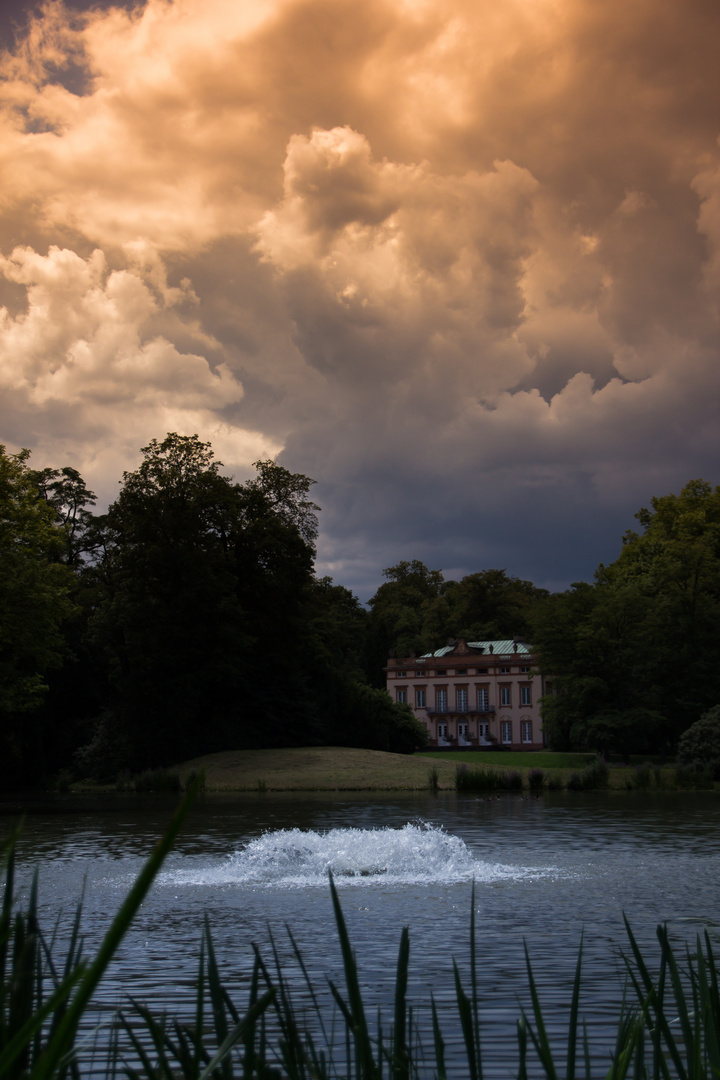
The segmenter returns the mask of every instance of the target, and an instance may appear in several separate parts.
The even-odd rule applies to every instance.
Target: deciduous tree
[[[0,646],[0,759],[5,781],[21,780],[27,775],[28,755],[31,751],[39,761],[43,748],[38,744],[39,728],[32,718],[47,690],[47,673],[62,664],[67,655],[62,625],[76,610],[72,600],[73,576],[60,560],[66,547],[66,530],[53,509],[40,495],[34,475],[28,464],[29,451],[9,454],[0,446]]]

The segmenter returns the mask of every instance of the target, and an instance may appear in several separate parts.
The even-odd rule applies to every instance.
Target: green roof
[[[471,642],[467,642],[468,647],[486,654],[499,655],[518,655],[531,656],[530,649],[524,643],[508,640],[498,640]],[[456,645],[449,645],[430,653],[425,654],[419,659],[441,658],[453,653]]]

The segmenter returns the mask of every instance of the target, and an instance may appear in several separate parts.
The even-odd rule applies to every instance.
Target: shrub
[[[199,792],[204,792],[206,787],[206,772],[204,768],[190,770],[183,782],[183,789],[186,791],[192,787]]]
[[[684,767],[711,770],[714,779],[720,779],[720,705],[716,705],[685,731],[680,739],[677,758],[678,764]]]
[[[89,743],[75,751],[75,768],[80,777],[100,782],[111,782],[128,761],[128,745],[126,737],[121,734],[117,718],[111,712],[104,712],[94,722],[93,734]]]
[[[496,770],[485,766],[471,767],[463,764],[456,767],[455,786],[458,792],[472,791],[476,792],[521,791],[523,786],[522,775],[517,771]]]
[[[714,779],[714,774],[711,769],[694,766],[678,765],[675,769],[675,783],[678,788],[687,789],[707,789],[713,787]]]
[[[647,789],[652,786],[653,768],[651,762],[644,762],[635,767],[634,774],[634,786],[640,789]]]
[[[466,766],[457,766],[455,778],[455,786],[457,792],[472,791],[493,792],[499,790],[501,774],[496,770],[483,766],[470,768]]]
[[[545,780],[545,775],[542,769],[534,768],[528,772],[528,784],[531,792],[537,792],[542,790]]]
[[[134,779],[135,792],[152,792],[179,793],[182,787],[179,774],[162,768],[151,770],[146,770]]]
[[[608,786],[609,772],[607,762],[599,755],[591,764],[579,772],[573,772],[568,780],[567,785],[568,790],[584,791],[601,789]]]
[[[523,785],[523,781],[522,774],[516,770],[512,770],[500,775],[502,778],[502,789],[510,791],[522,791]]]

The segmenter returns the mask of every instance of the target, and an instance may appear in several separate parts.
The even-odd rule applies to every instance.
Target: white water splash
[[[377,829],[341,828],[322,832],[287,829],[267,833],[243,846],[223,863],[190,870],[167,871],[160,879],[168,884],[239,885],[299,888],[327,885],[329,871],[339,883],[366,886],[377,884],[454,883],[473,880],[486,882],[527,877],[530,872],[524,868],[485,862],[476,859],[462,840],[438,827],[421,823],[395,829],[390,827]]]

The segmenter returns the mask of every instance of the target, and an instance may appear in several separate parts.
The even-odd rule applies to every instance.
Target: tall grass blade
[[[574,980],[568,1031],[568,1038],[566,1068],[566,1080],[574,1080],[576,1067],[577,1039],[579,1016],[579,1003],[583,946],[584,933],[582,933],[580,942]]]
[[[351,945],[335,884],[331,872],[329,878],[334,913],[340,942],[354,1043],[356,1049],[360,1080],[374,1080],[379,1075],[375,1063],[359,983],[356,960]]]
[[[519,1058],[517,1080],[528,1080],[527,1065],[527,1023],[525,1017],[521,1016],[517,1022],[517,1033]]]
[[[322,1036],[326,1047],[330,1048],[332,1044],[332,1038],[328,1034],[324,1020],[323,1011],[320,1006],[313,984],[306,967],[302,954],[289,926],[286,925],[286,929],[293,951],[296,960],[303,976],[305,986],[309,994],[313,1007],[315,1017],[319,1025]],[[317,1068],[322,1069],[318,1059]]]
[[[477,955],[476,942],[475,899],[475,881],[473,878],[471,893],[470,938],[471,993],[474,1053],[479,1080],[482,1080],[482,1060],[480,1040],[480,1027],[478,1011]]]
[[[395,988],[392,1064],[394,1080],[409,1080],[410,1070],[410,1058],[407,1043],[406,1019],[407,1015],[407,994],[409,955],[409,934],[408,927],[404,927],[402,931],[397,964]]]
[[[536,1027],[536,1032],[528,1023],[528,1030],[548,1080],[557,1080],[557,1074],[549,1041],[546,1030],[538,993],[531,965],[527,943],[524,939],[523,943],[534,1018]]]
[[[248,1030],[254,1026],[257,1020],[267,1009],[275,997],[275,991],[272,987],[262,995],[248,1011],[244,1018],[228,1032],[227,1037],[199,1075],[199,1080],[208,1080],[222,1062],[226,1060],[235,1045],[243,1040]]]
[[[431,1005],[433,1036],[437,1080],[447,1080],[445,1060],[445,1044],[442,1036],[438,1018],[436,1004],[433,996],[431,999]]]
[[[470,1080],[479,1080],[479,1071],[476,1056],[472,1006],[470,1001],[464,991],[461,982],[457,963],[453,960],[453,969],[458,1011],[467,1057]]]
[[[131,890],[112,922],[94,960],[83,973],[67,1010],[36,1065],[32,1080],[49,1080],[71,1048],[81,1019],[99,982],[122,940],[174,842],[197,793],[197,786],[193,785],[183,799],[166,832],[157,843]]]
[[[225,1000],[221,983],[207,914],[204,915],[204,938],[206,943],[208,983],[212,1008],[216,1042],[218,1046],[224,1045],[229,1033],[225,1007]],[[221,1074],[227,1080],[231,1080],[232,1074],[231,1060],[227,1056],[222,1062]]]
[[[644,988],[644,994],[637,981],[633,979],[634,985],[640,1001],[647,1000],[653,1007],[655,1030],[653,1034],[654,1051],[653,1056],[653,1072],[656,1077],[661,1071],[666,1080],[670,1080],[670,1071],[662,1050],[663,1042],[669,1052],[678,1080],[688,1080],[687,1072],[680,1052],[665,1013],[665,983],[668,957],[664,949],[661,953],[661,971],[656,986],[653,981],[626,916],[622,915],[637,970]],[[628,962],[628,970],[632,971]]]

